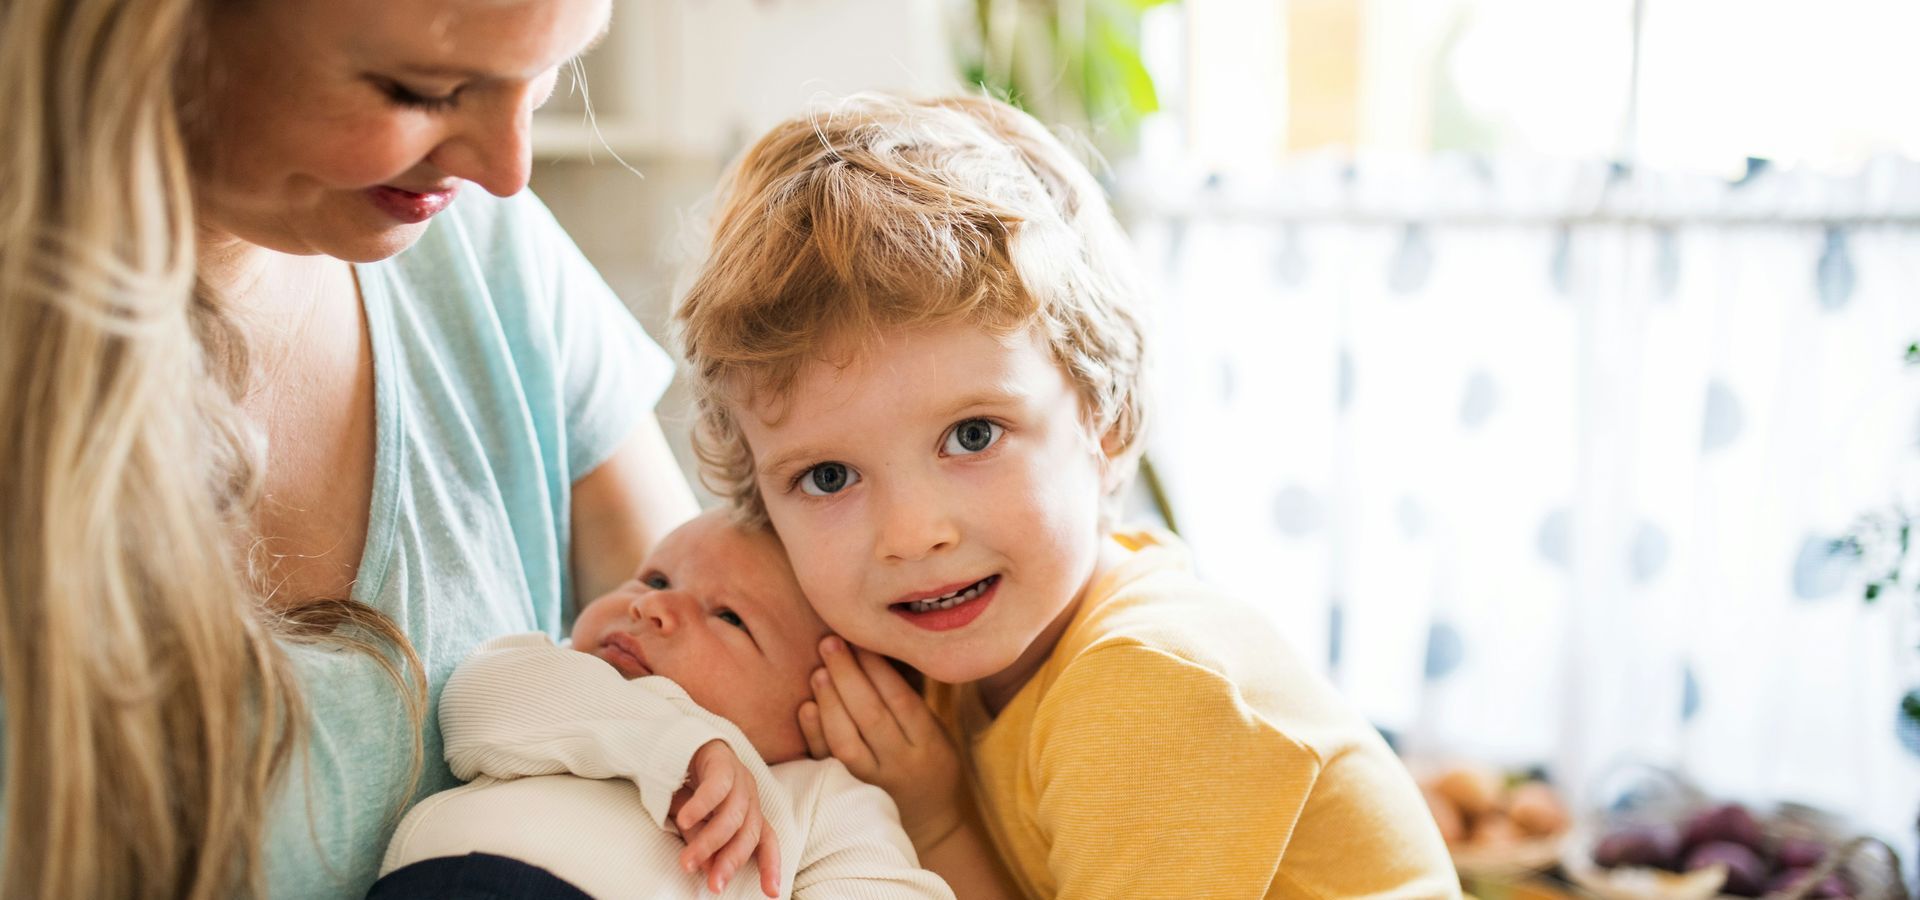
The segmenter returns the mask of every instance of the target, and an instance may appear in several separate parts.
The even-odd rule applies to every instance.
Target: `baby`
[[[798,897],[952,898],[944,882],[920,866],[887,793],[854,779],[839,762],[810,760],[795,712],[809,698],[808,675],[820,663],[815,646],[829,631],[803,597],[780,544],[768,529],[733,524],[723,511],[711,511],[667,534],[628,582],[586,606],[574,626],[570,650],[537,633],[499,638],[481,646],[451,675],[438,708],[449,764],[469,784],[428,797],[405,816],[391,842],[373,896],[447,895],[447,882],[488,881],[489,896],[705,897],[701,875],[680,868],[681,839],[671,824],[692,750],[718,737],[753,773],[765,818],[783,857],[777,882]],[[761,877],[738,877],[722,896],[754,897]]]

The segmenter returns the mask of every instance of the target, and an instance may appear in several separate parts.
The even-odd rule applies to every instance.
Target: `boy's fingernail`
[[[812,680],[816,685],[825,686],[828,681],[828,674],[824,668],[817,668],[812,674]]]
[[[829,636],[822,641],[822,652],[833,653],[845,652],[845,645],[843,641],[836,636]]]

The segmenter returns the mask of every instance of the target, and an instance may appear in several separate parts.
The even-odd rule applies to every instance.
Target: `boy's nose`
[[[957,523],[944,499],[935,491],[916,491],[910,494],[896,493],[887,500],[887,513],[882,525],[877,550],[882,560],[918,561],[956,545],[959,536]]]

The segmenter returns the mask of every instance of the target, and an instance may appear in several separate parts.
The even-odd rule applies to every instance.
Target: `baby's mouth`
[[[943,596],[924,600],[891,604],[893,609],[914,613],[921,613],[957,607],[974,599],[993,587],[1001,577],[996,574],[980,580]]]
[[[600,647],[595,650],[594,654],[616,668],[623,676],[630,680],[654,674],[647,665],[638,641],[630,635],[623,632],[614,632],[606,637]]]

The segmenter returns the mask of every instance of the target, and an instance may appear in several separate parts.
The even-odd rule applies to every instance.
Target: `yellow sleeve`
[[[1404,770],[1370,734],[1359,735],[1330,760],[1287,735],[1287,724],[1268,721],[1250,707],[1232,681],[1185,658],[1134,642],[1102,643],[1072,662],[1049,691],[1035,721],[1037,822],[1049,841],[1048,865],[1058,898],[1131,897],[1458,897],[1458,888],[1437,833]],[[1306,722],[1300,727],[1324,734],[1328,722]]]
[[[1049,844],[1048,865],[1059,898],[1120,897],[1261,897],[1267,894],[1322,765],[1315,753],[1259,719],[1240,699],[1232,683],[1179,657],[1132,642],[1101,644],[1071,663],[1048,692],[1035,720],[1037,821]]]

